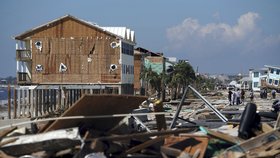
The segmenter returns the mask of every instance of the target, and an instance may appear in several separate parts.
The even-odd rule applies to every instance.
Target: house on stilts
[[[32,117],[37,117],[41,115],[47,114],[57,109],[64,109],[72,105],[83,93],[96,94],[134,94],[134,59],[133,54],[135,44],[135,32],[125,27],[102,27],[94,23],[80,19],[70,15],[66,15],[59,18],[15,36],[16,44],[17,76],[17,83],[18,85],[16,89],[14,119],[20,115],[29,115]]]

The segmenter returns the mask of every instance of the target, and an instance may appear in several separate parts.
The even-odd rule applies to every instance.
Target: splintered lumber
[[[11,128],[4,130],[0,131],[0,140],[8,134],[18,128],[16,127],[11,127]]]
[[[253,158],[260,157],[272,157],[278,154],[280,154],[280,140],[276,140],[278,141],[271,142],[263,146],[258,147],[253,149],[246,153],[246,156],[249,157],[255,157]]]
[[[143,143],[133,147],[129,149],[124,153],[126,154],[131,154],[135,152],[139,151],[152,145],[159,142],[164,140],[165,137],[163,136],[159,137],[158,137],[147,141]]]
[[[71,129],[67,129],[52,131],[50,132],[33,135],[25,135],[14,137],[5,138],[0,142],[7,142],[7,141],[16,139],[15,141],[8,144],[2,146],[0,149],[1,150],[7,154],[13,156],[19,156],[27,154],[29,154],[40,151],[52,151],[54,152],[66,149],[77,146],[82,144],[82,140],[79,134],[78,128],[69,128]]]
[[[101,95],[85,95],[77,101],[77,102],[61,115],[61,117],[74,116],[89,116],[108,115],[119,114],[130,113],[134,109],[138,108],[143,101],[147,99],[147,97],[140,96],[124,95],[103,94]],[[112,117],[110,118],[90,118],[78,119],[58,120],[54,121],[48,128],[46,128],[45,132],[48,131],[66,128],[77,127],[81,127],[85,129],[89,128],[93,128],[100,131],[108,131],[119,123],[124,117]]]
[[[173,153],[178,150],[182,151],[180,154],[187,153],[190,155],[194,155],[199,158],[203,158],[205,154],[208,144],[209,139],[205,136],[190,135],[188,136],[184,135],[184,136],[177,137],[179,136],[171,136],[165,139],[164,147],[170,147],[168,148],[162,148],[163,150],[173,152],[171,151],[175,151]],[[168,153],[163,151],[163,152],[168,155],[171,153]],[[172,150],[173,149],[179,149],[177,150]],[[165,150],[165,149],[169,149],[170,150]],[[176,155],[172,155],[170,156],[174,156]]]
[[[270,126],[270,125],[266,123],[262,123],[261,126],[262,130],[264,133],[272,131],[274,128]]]
[[[181,155],[185,155],[183,156],[187,158],[191,158],[191,156],[187,153],[185,153],[185,152],[175,148],[164,146],[161,147],[161,152],[165,154],[166,155],[172,156],[175,157],[184,157]]]
[[[124,135],[116,135],[100,137],[97,138],[87,139],[84,141],[94,141],[95,139],[105,141],[111,140],[109,141],[115,141],[126,140],[134,138],[140,138],[138,139],[145,138],[155,136],[169,135],[174,134],[184,133],[188,133],[193,131],[193,128],[181,128],[183,129],[169,130],[162,131],[147,133],[140,133]]]
[[[232,144],[237,144],[241,142],[241,140],[239,138],[231,136],[227,134],[225,134],[221,132],[217,132],[212,130],[205,127],[200,126],[200,130],[207,134],[207,135],[223,140]]]
[[[271,143],[275,142],[279,142],[280,138],[280,127],[269,132],[264,133],[250,139],[245,141],[240,144],[235,145],[225,150],[224,152],[219,155],[219,157],[229,157],[229,155],[231,155],[235,157],[241,157],[245,155],[247,151],[248,152],[249,152],[254,149],[259,147],[268,145]],[[277,150],[279,149],[277,148],[276,148]],[[273,148],[272,146],[271,148]]]

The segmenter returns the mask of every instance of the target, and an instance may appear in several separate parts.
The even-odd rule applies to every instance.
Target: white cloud
[[[220,22],[216,23],[209,23],[204,25],[200,24],[198,20],[191,18],[186,18],[181,24],[167,29],[167,37],[169,41],[168,49],[171,51],[174,50],[186,50],[188,54],[197,55],[202,55],[218,53],[224,53],[228,52],[229,48],[233,48],[237,50],[242,54],[250,52],[255,52],[261,47],[266,46],[279,45],[280,40],[280,36],[270,36],[266,37],[262,34],[260,29],[257,25],[257,20],[261,18],[258,13],[250,12],[238,17],[236,24],[232,25],[225,23]]]

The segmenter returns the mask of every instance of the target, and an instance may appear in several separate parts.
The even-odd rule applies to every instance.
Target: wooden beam
[[[16,127],[11,127],[11,128],[4,130],[0,131],[0,140],[8,134],[18,128]]]
[[[183,129],[169,130],[161,131],[149,133],[140,133],[125,135],[116,135],[101,137],[89,139],[85,140],[88,141],[92,141],[96,139],[101,140],[109,140],[113,141],[126,140],[134,138],[140,138],[138,139],[145,138],[155,136],[169,135],[183,133],[188,133],[193,131],[193,128],[181,128]]]
[[[147,141],[143,143],[133,147],[129,149],[125,152],[126,156],[128,154],[131,154],[135,152],[139,151],[152,145],[159,142],[164,140],[166,136],[162,136],[155,138]]]
[[[247,152],[255,148],[259,147],[264,146],[269,143],[277,141],[277,143],[280,139],[280,127],[269,132],[264,133],[252,138],[241,143],[233,146],[229,148],[224,152],[219,155],[221,156],[225,156],[233,153],[236,155],[240,155],[242,156]]]
[[[205,127],[202,127],[201,125],[200,130],[202,131],[208,135],[209,135],[216,138],[223,140],[232,144],[237,144],[241,142],[242,140],[236,137],[231,136],[227,134],[225,134],[221,132],[217,132],[212,130]]]

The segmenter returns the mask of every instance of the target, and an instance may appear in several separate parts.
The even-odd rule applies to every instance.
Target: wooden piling
[[[11,119],[11,88],[9,83],[8,86],[8,119]]]
[[[164,115],[157,115],[155,116],[156,118],[156,122],[158,131],[164,130],[168,129],[167,128],[165,117]],[[155,102],[154,107],[154,111],[157,112],[164,112],[163,103],[159,100]]]
[[[17,96],[18,100],[17,98],[18,102],[18,106],[19,116],[21,116],[21,91],[19,88],[17,92],[18,93]]]
[[[55,88],[53,91],[53,111],[57,110],[56,109],[57,101],[57,91]]]
[[[34,115],[34,89],[31,89],[30,92],[30,114],[32,118]]]
[[[39,89],[36,89],[35,92],[35,117],[38,117],[38,112],[39,106],[38,108],[39,102]]]
[[[38,100],[38,111],[41,116],[42,114],[42,91],[44,90],[40,89],[37,91],[39,92],[38,95],[39,99]]]
[[[17,92],[15,84],[14,86],[14,119],[18,118],[17,117]]]

